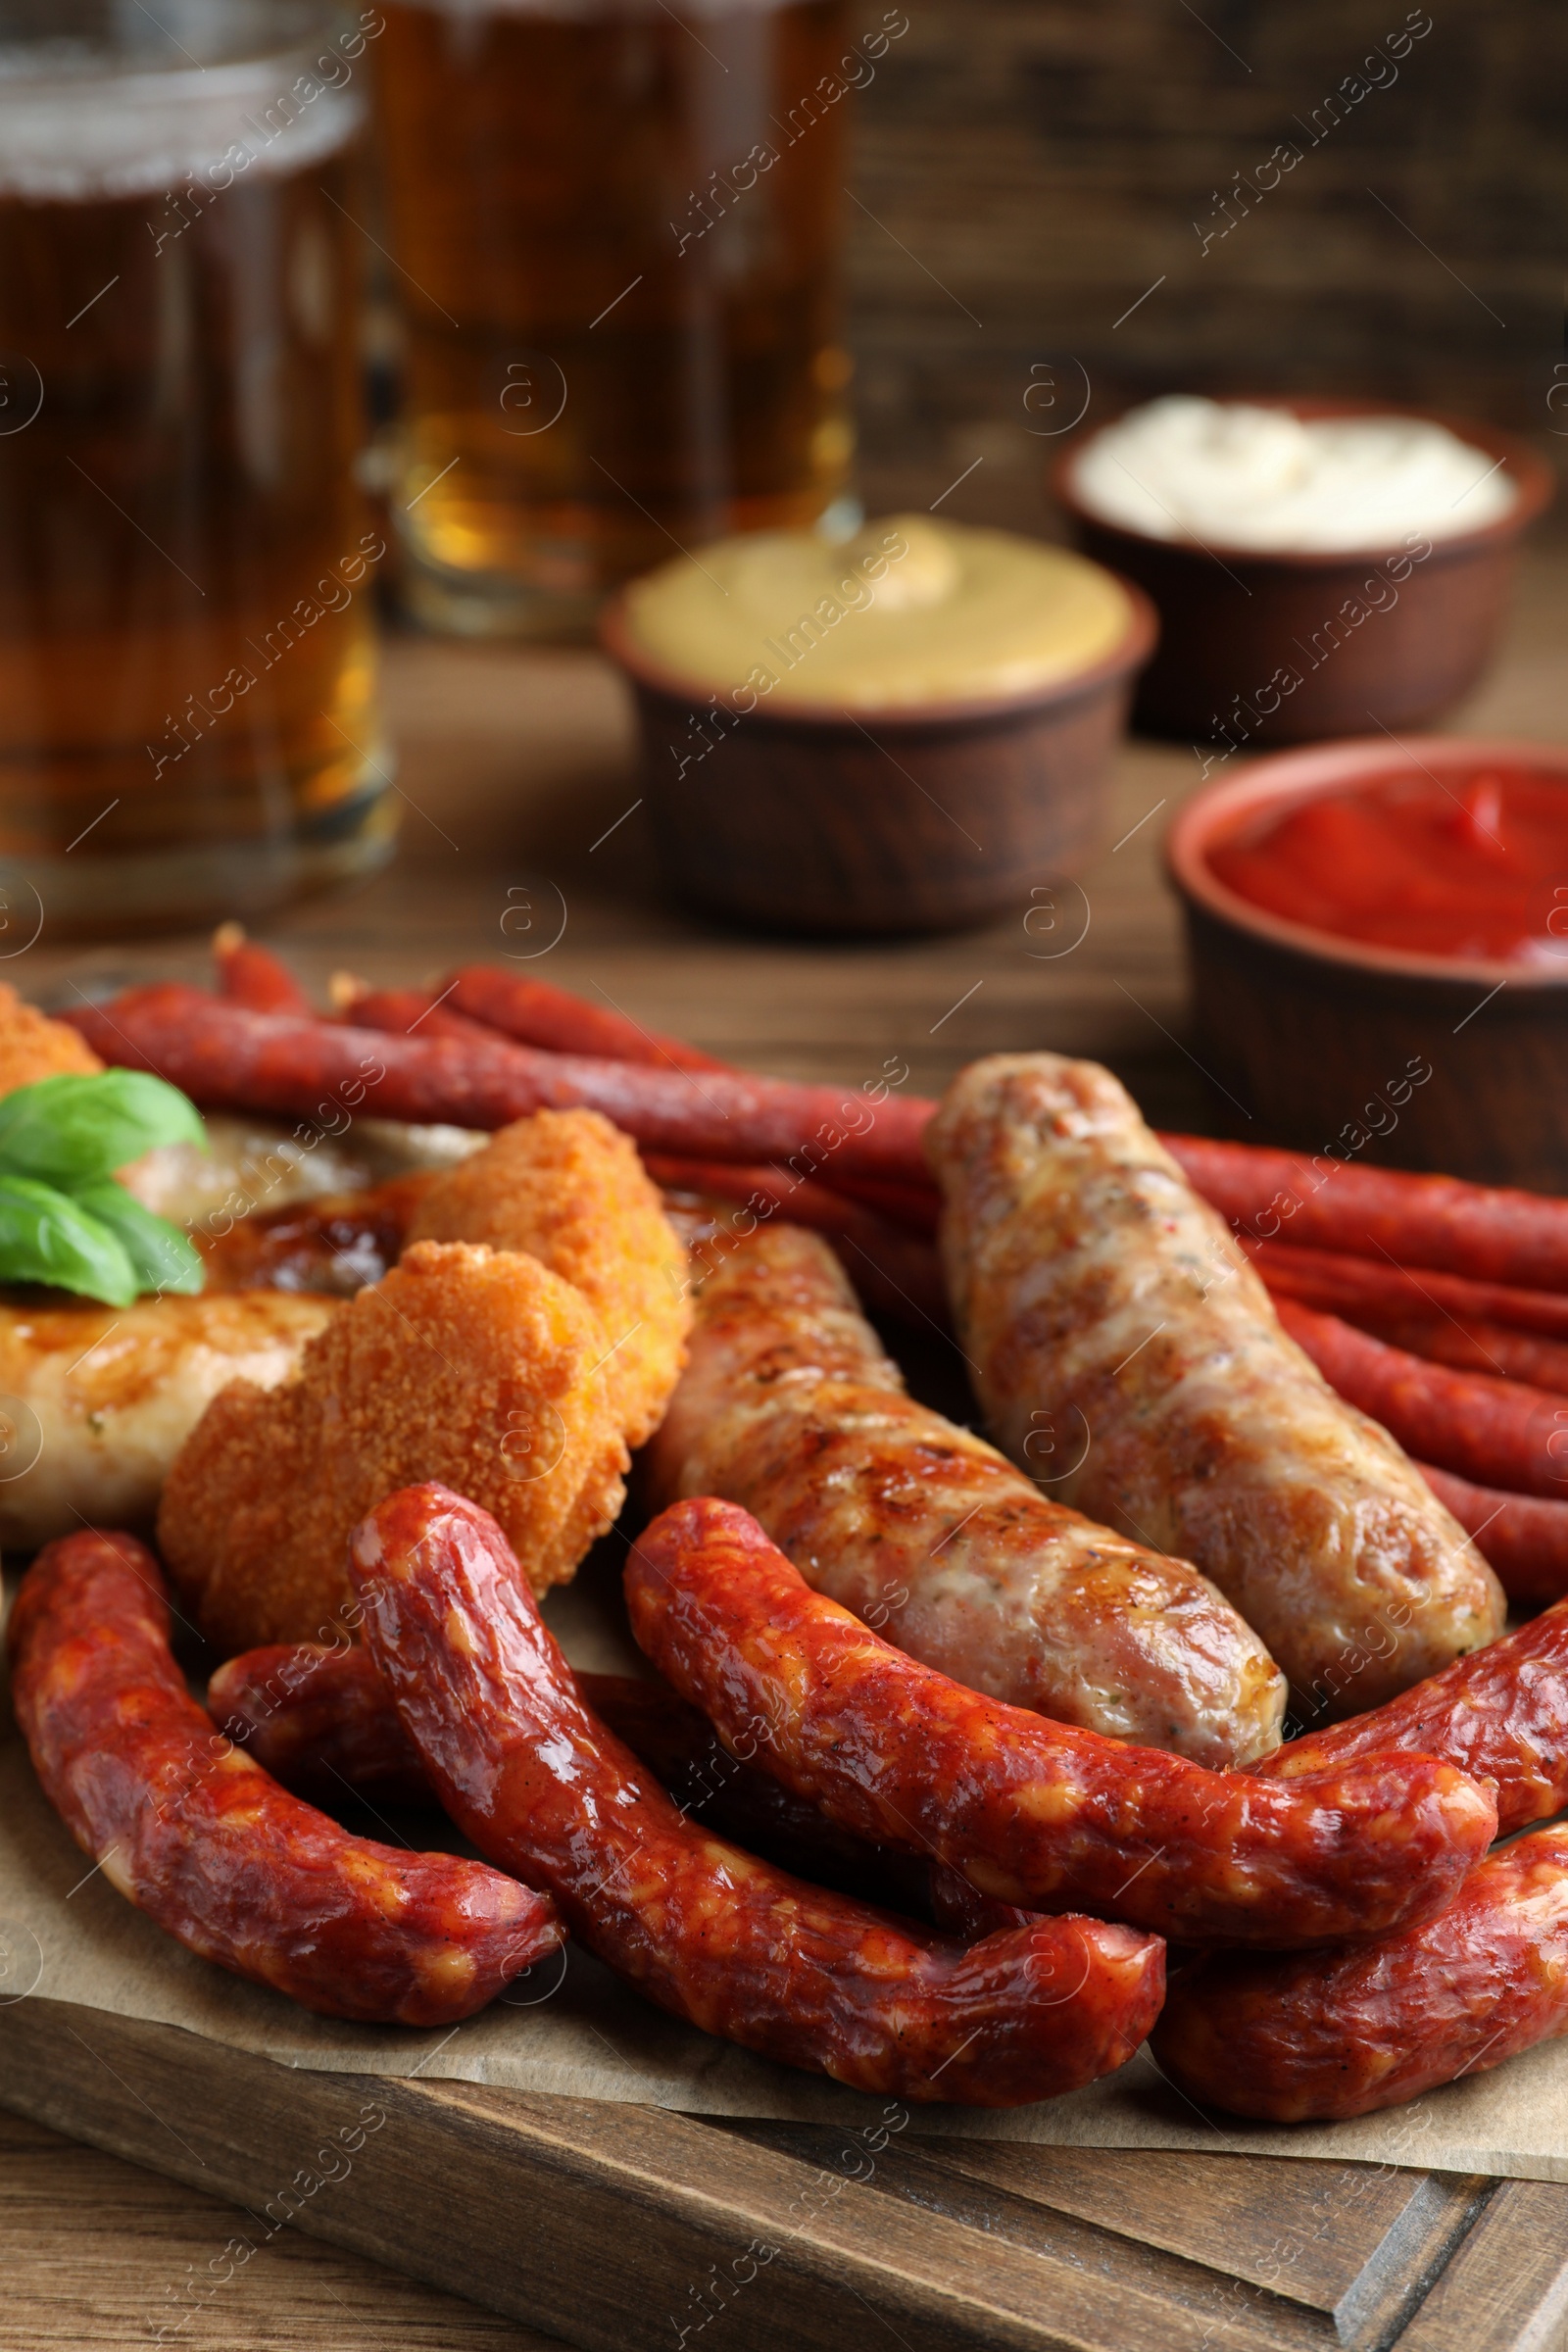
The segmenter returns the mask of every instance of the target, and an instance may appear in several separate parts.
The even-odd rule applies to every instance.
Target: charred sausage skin
[[[854,2086],[907,2098],[1006,2106],[1056,2094],[1119,2066],[1146,2035],[1164,1992],[1163,1947],[1158,1939],[1084,1918],[1042,1921],[965,1945],[792,1878],[693,1826],[624,1746],[587,1711],[497,1524],[479,1508],[434,1485],[395,1494],[362,1524],[353,1544],[371,1652],[445,1806],[482,1851],[549,1887],[585,1943],[653,2001],[710,2032],[787,2064],[823,2071]]]
[[[1084,1511],[1199,1563],[1267,1643],[1309,1716],[1362,1712],[1501,1632],[1504,1596],[1480,1554],[1387,1433],[1340,1399],[1282,1330],[1263,1287],[1217,1214],[1199,1199],[1118,1083],[1099,1065],[1045,1054],[990,1056],[960,1073],[927,1135],[927,1153],[944,1190],[943,1250],[957,1321],[991,1426],[1008,1455],[1028,1465],[1030,1434],[1041,1418],[1083,1428],[1084,1456],[1059,1491]]]
[[[15,1709],[45,1794],[116,1889],[199,1955],[330,2016],[427,2027],[466,2018],[563,1938],[554,1904],[496,1870],[451,1855],[411,1853],[354,1837],[286,1791],[227,1739],[189,1695],[169,1644],[170,1611],[157,1560],[130,1536],[87,1531],[46,1545],[24,1581],[9,1626]]]
[[[645,1462],[653,1501],[715,1494],[748,1508],[810,1582],[908,1651],[980,1691],[1086,1728],[1174,1750],[1215,1767],[1250,1760],[1278,1743],[1285,1683],[1261,1642],[1203,1575],[1052,1500],[984,1441],[910,1398],[828,1246],[816,1235],[783,1224],[722,1239],[712,1270],[701,1278],[688,1365]]]

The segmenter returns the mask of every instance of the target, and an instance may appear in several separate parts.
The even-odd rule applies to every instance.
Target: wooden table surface
[[[816,946],[743,938],[686,918],[660,896],[638,798],[626,703],[617,684],[588,653],[520,653],[392,637],[385,675],[406,812],[395,863],[358,894],[306,905],[261,929],[317,980],[344,967],[374,979],[411,978],[467,957],[525,956],[516,966],[588,991],[738,1061],[786,1074],[855,1079],[903,1054],[918,1087],[936,1090],[961,1061],[989,1049],[1050,1047],[1106,1058],[1161,1122],[1205,1121],[1204,1084],[1183,1042],[1184,993],[1175,912],[1157,878],[1158,842],[1172,809],[1199,779],[1192,750],[1134,743],[1117,765],[1112,843],[1076,893],[1020,897],[1015,916],[985,931],[937,942]],[[231,2207],[0,2113],[0,2341],[12,2352],[147,2343],[224,2233]],[[527,2328],[286,2230],[168,2341],[249,2352],[268,2347],[543,2347]],[[1561,741],[1568,737],[1568,560],[1544,555],[1528,568],[1504,659],[1453,725]],[[32,995],[61,1001],[89,973],[199,972],[205,944],[192,938],[71,949],[45,938],[4,974]],[[1510,2282],[1497,2278],[1466,2323],[1469,2346],[1558,2343],[1561,2314],[1499,2318]],[[1250,2340],[1246,2325],[1220,2330],[1230,2342]]]

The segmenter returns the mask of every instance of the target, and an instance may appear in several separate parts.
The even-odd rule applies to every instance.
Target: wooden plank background
[[[1041,478],[1056,443],[1039,431],[1074,411],[1080,392],[1069,354],[1089,371],[1095,416],[1164,389],[1368,392],[1479,414],[1529,433],[1561,461],[1568,400],[1547,411],[1554,367],[1565,361],[1564,224],[1568,220],[1568,12],[1551,0],[907,0],[909,26],[856,103],[850,271],[863,479],[873,510],[903,498],[924,506],[976,458],[984,461],[946,510],[962,517],[1049,524]],[[1315,148],[1302,124],[1410,16],[1432,21],[1388,87],[1371,90]],[[1304,158],[1237,226],[1204,253],[1192,223],[1224,225],[1214,198],[1293,139]],[[1062,403],[1024,412],[1033,364],[1058,362]],[[852,0],[851,25],[879,22],[873,0]]]

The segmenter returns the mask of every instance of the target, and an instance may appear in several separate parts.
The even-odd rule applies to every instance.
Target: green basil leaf
[[[193,1105],[176,1088],[147,1072],[114,1069],[95,1074],[60,1074],[13,1091],[0,1102],[0,1174],[16,1174],[68,1188],[102,1179],[158,1146],[188,1141],[206,1149],[205,1129]]]
[[[140,1291],[193,1295],[204,1290],[205,1263],[184,1231],[149,1210],[123,1187],[112,1180],[74,1188],[72,1197],[77,1205],[117,1237],[129,1259]]]
[[[28,1178],[0,1173],[0,1281],[41,1282],[120,1306],[131,1304],[139,1286],[131,1261],[118,1237],[62,1193]]]

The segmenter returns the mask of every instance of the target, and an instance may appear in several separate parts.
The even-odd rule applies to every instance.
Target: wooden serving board
[[[0,2006],[0,2104],[15,2120],[0,2122],[0,2342],[6,2352],[170,2341],[189,2352],[272,2346],[580,2345],[617,2352],[721,2341],[745,2352],[903,2344],[906,2352],[1068,2346],[1092,2352],[1204,2352],[1226,2346],[1400,2346],[1400,2352],[1545,2352],[1568,2343],[1568,2187],[1319,2161],[920,2141],[917,2115],[879,2149],[824,2127],[741,2123],[439,2082],[296,2071],[185,2033],[34,1996]],[[394,868],[351,900],[316,902],[266,930],[315,982],[343,965],[383,981],[503,954],[755,1068],[856,1080],[898,1053],[926,1090],[978,1052],[1047,1045],[1107,1058],[1160,1122],[1205,1124],[1203,1081],[1181,1038],[1184,999],[1174,911],[1156,880],[1158,835],[1198,771],[1189,751],[1133,747],[1121,761],[1106,854],[1083,884],[1084,937],[1063,956],[1025,897],[1015,921],[953,940],[866,946],[737,940],[685,922],[653,886],[620,692],[591,657],[392,642],[387,678],[406,796],[405,846]],[[1510,656],[1465,722],[1523,735],[1568,732],[1560,642],[1568,617],[1568,564],[1539,562]],[[47,939],[3,971],[28,995],[63,1003],[96,977],[201,973],[206,945],[195,938],[75,951]],[[189,2298],[233,2242],[255,2247],[203,2304]]]
[[[246,2209],[212,2222],[207,2250],[267,2242],[283,2222],[525,2323],[536,2345],[551,2337],[597,2352],[665,2352],[721,2325],[746,2352],[831,2352],[887,2339],[912,2352],[1205,2352],[1208,2346],[1542,2352],[1568,2339],[1568,2188],[1372,2166],[918,2141],[918,2120],[880,2149],[820,2127],[714,2122],[643,2107],[531,2096],[470,2084],[303,2073],[175,2031],[32,1998],[0,2012],[0,2096],[11,2110]],[[191,2289],[157,2315],[173,2320],[205,2310]]]

